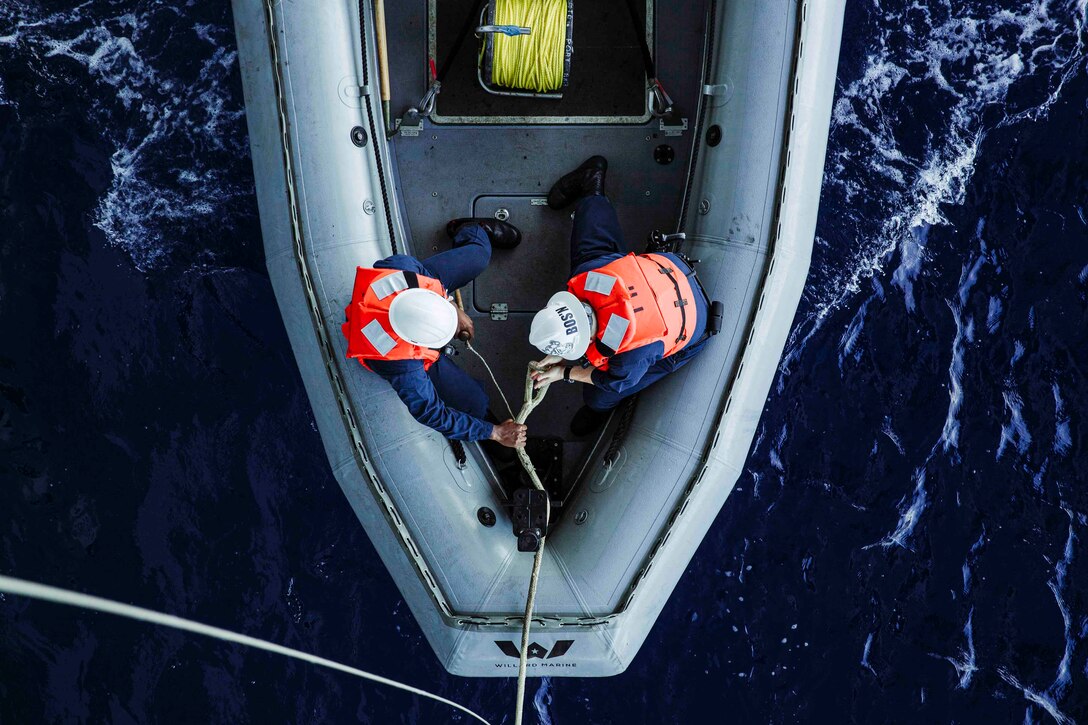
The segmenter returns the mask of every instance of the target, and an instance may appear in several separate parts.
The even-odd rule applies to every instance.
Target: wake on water
[[[853,33],[845,37],[823,189],[821,222],[809,280],[779,371],[779,395],[817,333],[839,336],[839,370],[857,361],[867,312],[897,289],[908,311],[915,311],[914,285],[930,257],[930,229],[947,224],[945,209],[963,203],[979,152],[992,129],[1041,119],[1058,99],[1068,79],[1085,69],[1085,34],[1088,0],[1017,2],[917,2],[892,9],[875,0],[863,6],[848,6]],[[92,220],[110,244],[124,251],[139,270],[168,269],[182,259],[214,263],[221,251],[207,247],[200,232],[238,223],[238,202],[251,200],[244,121],[228,3],[219,4],[216,16],[196,21],[167,2],[149,2],[138,11],[117,11],[118,3],[92,0],[56,13],[24,0],[0,3],[0,57],[11,50],[27,68],[34,95],[45,98],[57,84],[87,89],[85,113],[109,159],[109,178],[104,180]],[[999,264],[980,220],[947,307],[955,326],[947,379],[949,403],[939,435],[911,462],[887,415],[882,432],[896,446],[912,476],[891,531],[873,544],[875,551],[909,549],[917,524],[933,500],[926,478],[935,459],[954,460],[959,453],[964,360],[976,336],[998,331],[1008,305],[1000,291],[988,296],[985,319],[976,320],[968,303],[979,275]],[[1056,705],[1069,682],[1069,653],[1074,637],[1065,573],[1073,556],[1074,526],[1086,523],[1069,510],[1068,543],[1049,583],[1065,622],[1067,650],[1050,686],[1034,689],[1003,668],[999,676],[1058,719],[1065,718]],[[1031,439],[1014,373],[1020,355],[1012,358],[1001,395],[1005,412],[995,456],[1022,456]],[[780,415],[755,441],[753,458],[768,459],[771,474],[785,477],[782,453],[792,422]],[[973,608],[955,655],[943,655],[956,670],[959,687],[967,687],[977,669]],[[1061,385],[1051,386],[1056,409],[1054,458],[1070,454],[1072,440]],[[544,678],[533,701],[541,721],[549,722],[554,685]],[[17,108],[5,62],[0,71],[0,105]],[[970,586],[974,558],[984,544],[985,530],[964,564],[964,594]],[[862,664],[872,670],[872,633],[864,645]],[[850,316],[841,332],[830,328],[842,310]]]
[[[808,284],[780,366],[776,392],[783,397],[791,371],[811,368],[801,361],[810,342],[839,334],[839,374],[860,360],[860,338],[870,306],[886,303],[885,280],[900,293],[908,316],[917,313],[913,286],[932,254],[928,247],[933,227],[949,224],[945,211],[964,202],[980,150],[992,130],[1042,119],[1058,99],[1068,80],[1086,69],[1086,0],[1059,2],[945,2],[888,9],[876,0],[860,11],[869,37],[845,36],[840,68],[840,85],[834,107],[817,242]],[[979,219],[969,249],[964,253],[958,284],[946,300],[955,328],[944,389],[949,401],[944,423],[928,451],[914,461],[892,432],[889,407],[884,430],[900,453],[899,466],[910,472],[910,487],[898,502],[898,519],[888,533],[869,547],[913,550],[916,528],[936,499],[930,479],[936,461],[958,465],[965,356],[979,333],[995,335],[1003,323],[1009,289],[999,289],[984,300],[985,319],[975,320],[969,302],[980,274],[1001,272],[1000,255],[986,243],[986,219]],[[1031,686],[1001,665],[996,674],[1060,723],[1073,721],[1058,705],[1070,682],[1070,663],[1075,643],[1085,637],[1073,628],[1065,572],[1073,557],[1074,527],[1088,524],[1084,515],[1071,511],[1058,494],[1059,503],[1070,517],[1068,542],[1048,584],[1065,624],[1065,652],[1050,686]],[[1001,392],[1005,412],[994,457],[1012,457],[1026,470],[1032,436],[1025,421],[1023,397],[1016,381],[1024,344],[1017,339]],[[1070,453],[1069,415],[1064,411],[1061,386],[1054,380],[1055,425],[1053,449],[1031,475],[1040,496],[1048,464]],[[788,411],[770,415],[764,425],[782,429],[773,442],[761,434],[751,458],[785,478],[778,460],[792,422]],[[963,628],[963,645],[955,655],[934,654],[954,666],[962,690],[982,666],[976,659],[973,606]],[[986,537],[985,528],[964,565],[965,596],[974,560]],[[870,664],[871,632],[863,647],[862,666],[877,674]],[[836,312],[853,310],[842,331],[824,328],[844,318]]]
[[[1049,110],[1069,78],[1084,67],[1088,0],[1020,2],[942,2],[889,10],[876,0],[867,7],[864,25],[870,32],[854,46],[844,36],[838,93],[834,107],[821,209],[822,228],[818,233],[810,277],[779,371],[785,376],[830,314],[851,300],[892,261],[899,259],[891,281],[903,294],[908,311],[915,309],[912,284],[924,267],[930,227],[947,223],[942,207],[963,203],[977,153],[990,129],[1040,117]]]
[[[871,33],[852,46],[845,36],[840,63],[840,85],[834,106],[818,234],[809,280],[781,362],[776,390],[780,395],[807,345],[839,309],[856,303],[857,309],[840,336],[839,368],[848,357],[858,360],[857,347],[870,303],[885,301],[886,290],[879,280],[888,264],[898,261],[889,282],[901,292],[908,314],[916,311],[913,284],[925,266],[931,227],[947,224],[944,208],[963,203],[979,149],[992,129],[1045,116],[1071,75],[1085,68],[1085,34],[1088,0],[1022,2],[1011,7],[1005,2],[968,2],[914,3],[904,9],[886,9],[876,0],[867,7],[863,24]],[[948,303],[956,328],[948,379],[949,405],[943,430],[927,457],[915,468],[913,491],[901,501],[899,522],[879,544],[905,546],[927,504],[926,470],[937,455],[954,455],[958,445],[964,348],[975,336],[975,320],[966,312],[967,298],[983,264],[999,266],[983,239],[985,221],[980,219],[975,236],[978,247],[965,261],[956,296]],[[1022,453],[1025,439],[1019,394],[1010,389],[1005,396],[1009,417],[997,456],[1010,444]],[[991,297],[986,329],[993,332],[1001,322],[1002,300]],[[859,303],[853,302],[866,285],[871,280],[869,296]],[[785,434],[768,456],[776,458]]]
[[[859,23],[867,32],[853,48],[846,37],[833,117],[822,206],[834,211],[834,228],[821,229],[798,324],[792,333],[781,368],[785,374],[829,314],[857,295],[893,258],[899,261],[892,280],[913,309],[912,283],[924,266],[929,226],[946,223],[941,207],[962,202],[978,149],[990,128],[1045,115],[1069,77],[1084,65],[1087,0],[1020,2],[941,2],[888,10],[874,0]],[[17,0],[0,6],[0,23],[10,30],[0,38],[0,46],[14,46],[30,61],[37,92],[44,95],[57,82],[92,88],[89,111],[103,141],[111,146],[111,179],[95,210],[94,224],[143,271],[170,264],[171,253],[190,230],[230,221],[229,204],[253,191],[237,182],[246,157],[244,118],[235,77],[236,55],[228,10],[204,23],[193,23],[168,2],[153,2],[138,12],[112,13],[114,3],[89,0],[70,10],[48,13],[37,4]],[[164,61],[169,49],[183,46],[189,62],[183,67]],[[925,104],[925,126],[912,111],[917,104]],[[0,76],[0,104],[7,101]],[[1045,88],[1043,95],[1021,88]]]
[[[137,268],[145,272],[170,264],[179,245],[206,228],[220,231],[235,220],[234,202],[251,199],[253,187],[244,183],[248,154],[228,3],[222,3],[218,17],[195,23],[170,2],[151,2],[136,12],[116,12],[115,3],[90,1],[60,12],[46,12],[36,3],[11,0],[0,5],[0,54],[6,46],[18,53],[18,60],[28,63],[35,95],[45,98],[58,83],[86,89],[87,107],[73,111],[87,114],[100,142],[109,150],[110,177],[95,209],[92,220],[110,244],[125,251]],[[204,248],[187,255],[206,263],[214,260],[217,251]],[[6,95],[0,78],[0,103],[15,105]],[[182,58],[181,64],[167,58]]]

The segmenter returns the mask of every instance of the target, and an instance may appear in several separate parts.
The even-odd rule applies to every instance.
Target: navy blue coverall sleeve
[[[495,426],[485,420],[488,407],[488,396],[480,384],[443,355],[427,371],[420,360],[374,361],[369,363],[370,368],[389,382],[415,419],[452,440],[477,441],[489,439]],[[375,268],[398,269],[436,278],[451,292],[475,278],[487,265],[492,251],[486,233],[477,225],[465,225],[459,230],[452,249],[429,258],[426,263],[407,255],[393,255],[374,263]]]
[[[448,405],[442,400],[431,376],[424,369],[423,362],[416,360],[400,361],[375,361],[370,363],[371,368],[390,383],[413,417],[420,423],[433,429],[451,440],[478,441],[490,439],[493,429],[492,424],[476,416]],[[444,357],[434,364],[431,369],[450,367],[469,377]],[[486,396],[483,410],[473,411],[481,415],[486,415]],[[448,374],[448,370],[441,371]]]
[[[614,356],[608,359],[608,370],[594,369],[591,374],[593,385],[604,390],[621,396],[640,381],[650,367],[663,358],[664,344],[659,341]]]

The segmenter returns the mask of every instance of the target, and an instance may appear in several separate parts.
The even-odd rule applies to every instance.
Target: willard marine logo
[[[542,645],[534,642],[529,645],[527,652],[527,659],[552,659],[561,657],[566,654],[573,644],[574,640],[558,640],[550,651]],[[507,640],[502,641],[496,640],[495,643],[502,652],[510,658],[520,659],[520,652],[518,646],[513,641]]]

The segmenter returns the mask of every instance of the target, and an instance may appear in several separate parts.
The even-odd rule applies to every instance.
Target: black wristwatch
[[[572,383],[577,382],[571,378],[572,367],[564,367],[563,380],[568,383]]]

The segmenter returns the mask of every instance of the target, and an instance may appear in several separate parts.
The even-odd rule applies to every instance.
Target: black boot
[[[603,156],[595,155],[583,162],[579,167],[560,178],[552,187],[547,198],[548,205],[553,209],[562,209],[577,200],[585,196],[603,195],[605,179],[607,168],[607,161]]]
[[[464,224],[478,224],[485,230],[494,248],[505,249],[511,249],[520,244],[522,237],[520,230],[513,225],[509,223],[492,218],[457,218],[449,221],[446,226],[446,233],[452,239]]]
[[[577,437],[581,437],[586,436],[598,430],[608,419],[612,411],[596,411],[586,406],[582,406],[577,412],[573,418],[570,425],[570,429],[573,435]]]

